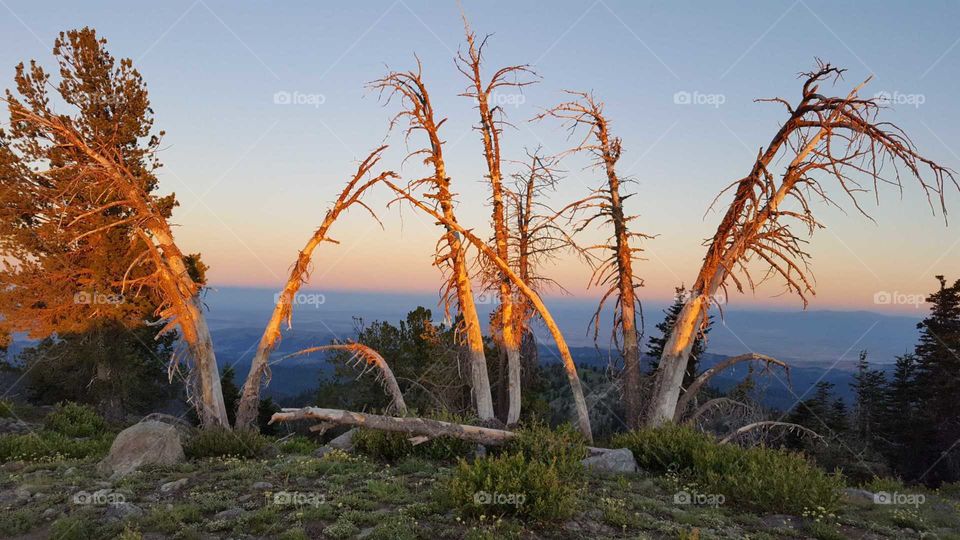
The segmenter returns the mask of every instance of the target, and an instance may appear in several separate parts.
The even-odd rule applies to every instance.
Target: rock
[[[111,475],[123,476],[136,470],[140,467],[148,464],[171,465],[181,462],[185,459],[179,430],[170,424],[157,421],[145,421],[134,425],[120,432],[112,444],[109,455],[97,465],[99,473]]]
[[[30,424],[16,418],[0,417],[0,434],[9,434],[14,435],[31,433],[41,428],[41,426],[37,424]]]
[[[798,526],[797,518],[794,516],[782,514],[775,514],[763,516],[760,519],[763,523],[765,527],[775,529],[779,528],[788,529],[794,529]]]
[[[159,487],[162,493],[168,493],[180,490],[182,488],[188,483],[189,479],[187,478],[184,478],[165,483]]]
[[[137,518],[143,516],[144,512],[141,508],[131,503],[125,502],[116,502],[107,504],[107,510],[105,515],[107,520],[123,520],[129,518]]]
[[[41,516],[45,520],[50,520],[56,517],[60,512],[55,508],[52,507],[45,509]]]
[[[160,413],[152,413],[147,415],[140,420],[140,423],[149,422],[161,422],[176,427],[180,433],[183,441],[195,435],[198,429],[185,420],[168,414]]]
[[[245,512],[240,508],[235,507],[220,512],[214,515],[214,520],[230,520],[235,519]]]
[[[596,455],[588,457],[582,460],[582,463],[586,468],[601,472],[622,474],[627,473],[633,473],[638,470],[634,456],[631,450],[624,448],[601,452]]]
[[[356,427],[331,440],[327,445],[332,448],[349,452],[353,450],[354,446],[352,440],[353,436],[356,431]]]
[[[874,503],[874,493],[866,490],[854,488],[847,488],[843,490],[844,497],[852,501]]]
[[[76,468],[74,467],[68,467],[63,473],[64,476],[71,476],[75,474],[76,474]]]
[[[24,468],[25,464],[21,461],[9,461],[11,462],[4,463],[0,469],[6,472],[15,472],[20,470]]]
[[[325,445],[318,448],[313,452],[313,456],[317,458],[322,458],[334,450],[333,448],[327,445]]]
[[[251,489],[256,490],[267,490],[272,489],[273,486],[272,483],[266,482],[255,482],[251,487]]]

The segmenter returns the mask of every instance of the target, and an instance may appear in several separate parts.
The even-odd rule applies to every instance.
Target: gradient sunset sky
[[[160,189],[177,192],[176,237],[185,251],[202,251],[213,285],[280,286],[291,263],[360,158],[387,138],[392,145],[382,164],[411,180],[425,173],[419,162],[401,163],[407,150],[401,134],[386,132],[396,104],[384,106],[363,85],[392,69],[411,69],[418,54],[438,113],[450,119],[444,127],[448,167],[459,195],[459,219],[467,226],[486,231],[489,215],[481,145],[471,101],[458,95],[467,83],[452,63],[464,35],[457,2],[398,0],[362,2],[271,2],[168,1],[145,4],[0,0],[0,66],[4,88],[11,85],[14,65],[33,58],[52,68],[51,45],[57,31],[90,25],[107,38],[113,55],[132,58],[149,85],[158,128],[166,130]],[[960,170],[960,2],[633,2],[590,1],[580,2],[463,1],[462,6],[478,34],[494,33],[485,52],[487,72],[507,64],[530,63],[543,80],[504,102],[514,127],[503,134],[505,158],[521,159],[527,146],[556,154],[570,145],[557,121],[529,122],[538,112],[564,99],[563,89],[593,91],[602,101],[624,148],[619,172],[636,180],[628,210],[640,215],[633,226],[657,238],[645,242],[646,258],[635,269],[645,281],[644,299],[666,300],[676,285],[694,280],[703,252],[702,241],[715,230],[720,213],[706,211],[719,191],[748,172],[759,148],[767,143],[786,115],[781,107],[753,99],[779,96],[795,101],[801,88],[796,73],[813,68],[817,57],[850,70],[832,93],[843,94],[872,74],[865,96],[886,92],[897,102],[881,116],[902,126],[927,157]],[[811,307],[914,312],[914,306],[875,304],[877,292],[921,295],[935,288],[934,273],[960,278],[960,195],[947,191],[950,225],[931,210],[914,180],[905,178],[903,193],[881,187],[879,208],[870,194],[861,199],[876,223],[858,214],[829,179],[824,185],[847,212],[818,203],[815,208],[826,229],[817,232],[810,247],[818,288]],[[340,245],[327,244],[317,251],[311,289],[435,291],[440,277],[430,265],[438,228],[408,208],[383,208],[390,195],[381,189],[367,199],[383,220],[384,231],[368,215],[355,210],[332,229]],[[551,202],[558,207],[583,195],[602,178],[581,157],[564,161],[566,173]],[[588,269],[567,255],[548,270],[572,294],[587,296]],[[730,298],[733,305],[801,306],[776,284]],[[300,96],[301,104],[274,103],[277,92]],[[704,103],[676,104],[684,96]]]

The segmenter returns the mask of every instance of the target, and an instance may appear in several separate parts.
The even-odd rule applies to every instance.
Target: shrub
[[[187,442],[184,449],[186,456],[192,459],[215,457],[234,457],[250,459],[262,456],[270,441],[258,432],[251,430],[232,430],[225,428],[211,428],[201,430]]]
[[[79,459],[104,456],[109,449],[113,438],[111,434],[102,434],[95,437],[83,439],[75,439],[56,432],[46,431],[39,431],[30,434],[0,436],[0,461],[4,462],[17,460],[32,461],[58,461],[64,459]]]
[[[95,524],[91,518],[81,515],[63,517],[53,522],[50,528],[50,537],[60,540],[85,540],[97,537]]]
[[[508,514],[540,520],[554,520],[568,516],[573,509],[577,484],[563,477],[558,467],[553,464],[529,459],[521,453],[507,453],[497,456],[489,456],[478,459],[471,463],[461,460],[456,471],[449,484],[451,498],[465,513],[475,515],[497,515]]]
[[[44,422],[46,429],[71,437],[91,437],[103,433],[105,429],[105,421],[92,407],[72,402],[64,402],[57,405],[55,409],[45,418]]]
[[[14,407],[13,403],[9,400],[4,399],[0,399],[0,418],[6,418],[15,417]]]
[[[279,443],[279,449],[282,453],[287,454],[309,455],[313,453],[319,446],[311,439],[305,436],[300,435],[296,435]]]
[[[633,451],[639,466],[650,470],[674,472],[696,489],[704,492],[723,495],[727,501],[747,507],[766,511],[799,514],[806,508],[822,507],[827,510],[837,510],[844,481],[839,474],[829,474],[815,466],[801,454],[763,447],[743,448],[733,445],[720,445],[709,436],[685,427],[666,426],[658,429],[647,429],[621,434],[614,438],[614,446],[629,448]]]
[[[588,454],[586,442],[582,434],[577,431],[572,425],[565,424],[553,430],[540,422],[517,431],[517,437],[510,441],[505,447],[505,451],[522,455],[529,460],[555,466],[563,478],[575,478],[579,476],[583,469],[581,462]]]
[[[452,437],[438,437],[415,446],[408,440],[411,436],[407,434],[395,432],[390,432],[359,428],[352,439],[356,450],[374,458],[389,461],[396,461],[408,456],[415,456],[438,461],[452,461],[470,454],[476,447],[475,443]],[[468,423],[470,419],[443,412],[432,416],[432,419],[456,423]]]

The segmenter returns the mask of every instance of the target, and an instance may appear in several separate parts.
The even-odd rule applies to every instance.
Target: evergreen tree
[[[860,354],[856,372],[850,385],[855,394],[855,403],[853,425],[856,434],[860,441],[869,446],[873,446],[873,438],[882,421],[884,410],[884,404],[887,397],[886,392],[886,378],[883,371],[870,368],[867,358],[867,351],[863,350]]]
[[[651,372],[656,371],[664,347],[669,339],[677,319],[684,305],[688,293],[684,285],[675,289],[675,302],[664,311],[665,316],[663,321],[654,326],[660,332],[659,336],[651,335],[648,340],[648,350],[647,355],[651,358],[650,363]],[[682,384],[687,389],[699,372],[699,362],[706,348],[706,338],[713,324],[713,316],[708,316],[707,326],[694,342]]]
[[[914,353],[917,359],[916,374],[916,383],[918,406],[915,429],[920,427],[924,445],[923,456],[927,466],[916,480],[936,485],[942,482],[960,480],[960,449],[955,448],[960,436],[960,416],[957,412],[957,397],[960,393],[960,279],[948,286],[944,276],[936,276],[940,284],[940,289],[926,299],[932,306],[929,316],[919,323],[920,337]]]

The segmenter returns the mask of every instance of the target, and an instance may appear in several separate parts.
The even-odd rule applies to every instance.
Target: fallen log
[[[446,436],[474,442],[485,445],[501,445],[516,437],[516,433],[509,431],[414,417],[395,417],[355,412],[338,409],[309,407],[298,409],[283,409],[271,417],[270,423],[306,420],[314,420],[342,425],[348,425],[384,431],[401,433],[412,436],[424,436],[431,438]]]

